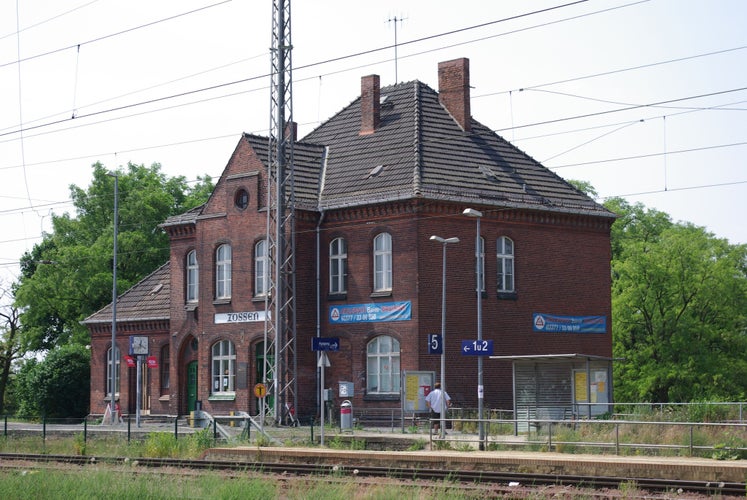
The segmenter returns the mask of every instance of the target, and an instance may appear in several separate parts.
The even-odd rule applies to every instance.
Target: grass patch
[[[125,499],[210,498],[276,498],[278,493],[276,484],[259,478],[233,478],[229,481],[218,475],[203,475],[195,477],[165,474],[149,474],[133,474],[131,470],[95,470],[87,469],[83,471],[0,471],[0,498],[29,499],[35,498],[56,499],[110,498]]]

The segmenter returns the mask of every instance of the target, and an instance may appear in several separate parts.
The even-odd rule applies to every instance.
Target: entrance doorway
[[[187,399],[187,413],[195,410],[197,398],[198,376],[198,366],[197,361],[192,361],[187,364]]]
[[[255,398],[255,407],[257,410],[257,415],[264,411],[265,415],[271,414],[274,407],[274,396],[270,393],[272,380],[268,380],[268,371],[265,362],[265,342],[257,342],[255,349],[255,383],[264,383],[269,393],[263,398]],[[270,356],[269,361],[270,365],[274,364],[274,356]],[[262,400],[264,398],[265,408],[262,408]]]

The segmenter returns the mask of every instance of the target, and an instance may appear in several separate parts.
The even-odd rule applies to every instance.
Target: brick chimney
[[[464,58],[442,62],[438,64],[439,91],[439,101],[446,109],[463,130],[469,132],[471,128],[470,117],[471,119],[470,104],[469,59]]]
[[[290,122],[286,122],[285,127],[284,134],[284,138],[289,139],[290,142],[297,142],[297,123],[293,121]]]
[[[380,119],[380,79],[378,75],[368,75],[361,78],[361,124],[360,135],[364,135],[373,134],[379,125]]]

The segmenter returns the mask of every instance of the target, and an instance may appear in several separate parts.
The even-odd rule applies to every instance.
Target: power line
[[[622,68],[565,79],[528,86],[517,89],[487,93],[473,96],[475,98],[479,98],[507,94],[513,91],[536,90],[545,87],[551,86],[604,76],[654,67],[667,64],[686,61],[698,58],[707,57],[747,49],[747,45],[703,53],[672,59],[634,66],[630,66]]]
[[[232,0],[223,0],[216,3],[164,18],[117,32],[102,36],[83,42],[78,43],[68,46],[55,49],[45,52],[23,58],[17,58],[17,60],[4,63],[0,63],[0,68],[25,62],[79,47],[83,45],[87,45],[98,42],[152,26],[202,11],[230,2]]]
[[[676,188],[671,188],[638,192],[615,195],[605,197],[605,199],[620,197],[624,197],[641,196],[651,194],[657,194],[698,189],[703,189],[719,187],[725,187],[744,184],[747,184],[747,179],[742,181],[735,181],[723,183],[706,184]]]
[[[745,91],[747,87],[742,87],[738,88],[718,91],[708,93],[671,99],[644,104],[634,105],[616,109],[578,115],[525,124],[499,129],[495,129],[494,132],[498,132],[516,129],[556,123],[592,117],[644,108],[648,108],[661,107],[666,104],[683,101],[698,99],[731,93]]]
[[[235,85],[269,77],[268,73],[257,76],[174,94],[99,111],[78,115],[72,118],[66,118],[29,127],[24,127],[21,123],[21,128],[8,132],[0,133],[0,137],[35,129],[59,124],[75,119],[80,119],[121,110],[208,91]],[[587,2],[589,0],[578,0],[572,2],[487,22],[427,36],[401,43],[400,46],[414,44],[433,39],[467,31],[491,25],[549,12],[571,6]],[[297,71],[357,57],[393,48],[392,44],[381,47],[315,62],[293,68]],[[91,43],[168,20],[195,12],[230,1],[224,1],[199,9],[127,30],[102,37],[85,43]],[[78,44],[30,57],[34,58],[70,49],[83,44]],[[0,68],[7,65],[12,63],[0,64]]]
[[[0,40],[13,36],[15,36],[23,32],[34,28],[59,18],[76,11],[84,8],[100,0],[93,0],[85,4],[66,11],[59,14],[51,17],[39,22],[17,30],[8,34],[0,36]]]
[[[621,157],[568,164],[550,167],[545,167],[551,170],[555,170],[563,168],[582,166],[597,164],[631,160],[678,154],[716,149],[723,148],[743,146],[747,145],[747,142],[740,142],[736,143],[708,146],[671,151]]]

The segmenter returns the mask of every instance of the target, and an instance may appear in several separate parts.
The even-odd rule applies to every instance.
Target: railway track
[[[634,485],[636,489],[654,492],[686,492],[714,496],[745,496],[747,485],[743,482],[719,482],[665,479],[606,477],[519,473],[496,471],[480,471],[368,466],[344,466],[336,465],[210,460],[195,460],[155,458],[96,457],[88,456],[21,454],[5,453],[0,455],[0,466],[14,468],[29,467],[29,463],[52,463],[84,466],[92,464],[127,465],[136,462],[139,467],[150,468],[165,468],[210,471],[221,471],[237,473],[249,471],[269,474],[339,478],[349,477],[362,478],[382,478],[405,481],[421,480],[432,481],[449,481],[454,483],[509,486],[516,485],[535,487],[544,486],[561,486],[600,490],[617,489],[626,484]]]

